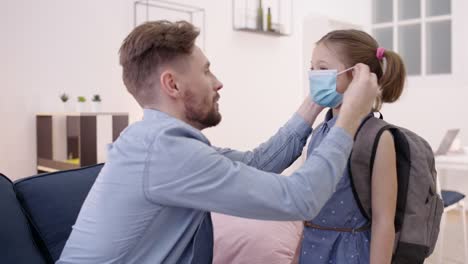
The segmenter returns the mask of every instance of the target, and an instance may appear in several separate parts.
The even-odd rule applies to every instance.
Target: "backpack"
[[[422,263],[433,252],[438,236],[441,218],[444,209],[443,202],[436,190],[437,180],[437,173],[435,167],[434,154],[429,144],[421,137],[407,129],[395,126],[384,121],[382,115],[377,119],[372,112],[363,121],[355,137],[355,141],[348,165],[354,195],[362,214],[370,221],[372,216],[371,207],[371,178],[374,160],[379,140],[383,132],[387,130],[392,133],[395,144],[397,167],[397,177],[398,185],[395,221],[395,244],[392,262],[400,264],[409,263],[413,264]]]

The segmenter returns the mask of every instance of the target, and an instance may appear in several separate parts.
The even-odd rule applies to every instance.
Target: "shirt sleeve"
[[[253,150],[244,152],[230,149],[228,148],[218,148],[214,147],[218,152],[233,161],[238,161],[263,171],[280,173],[290,166],[301,154],[303,149],[312,130],[310,126],[302,117],[297,114],[294,114],[283,127],[280,128],[276,134]]]
[[[210,146],[193,138],[166,134],[161,136],[153,147],[154,151],[147,160],[144,178],[144,189],[147,200],[162,205],[191,208],[206,211],[217,212],[241,217],[271,220],[308,220],[314,218],[334,191],[336,185],[342,177],[353,143],[350,135],[340,128],[332,128],[320,146],[314,150],[302,166],[289,177],[259,170],[240,162],[232,160],[220,154]]]

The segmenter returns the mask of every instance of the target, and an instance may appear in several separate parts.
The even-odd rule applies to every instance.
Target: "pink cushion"
[[[212,213],[213,226],[214,230],[214,253],[213,264],[277,264],[290,264],[292,260],[301,235],[303,226],[301,222],[267,221],[254,220]]]

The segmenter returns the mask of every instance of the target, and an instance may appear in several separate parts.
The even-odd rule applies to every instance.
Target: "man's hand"
[[[379,88],[376,75],[370,72],[369,67],[364,64],[360,63],[355,66],[353,73],[353,79],[344,94],[343,101],[336,126],[344,128],[353,137],[362,120],[371,110],[376,97],[379,92]]]
[[[305,121],[311,126],[312,126],[315,120],[320,113],[320,112],[325,108],[321,106],[312,101],[312,99],[308,96],[307,96],[297,111],[297,114],[304,118]]]

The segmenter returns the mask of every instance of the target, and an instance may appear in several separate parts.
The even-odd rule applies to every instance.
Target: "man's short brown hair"
[[[191,24],[185,21],[171,22],[165,20],[157,21],[147,22],[135,28],[125,39],[119,51],[120,57],[120,63],[123,68],[123,80],[129,93],[133,95],[140,105],[144,105],[144,100],[153,86],[153,81],[150,77],[156,72],[161,65],[172,61],[181,56],[190,54],[193,49],[195,40],[199,34],[199,30]]]

